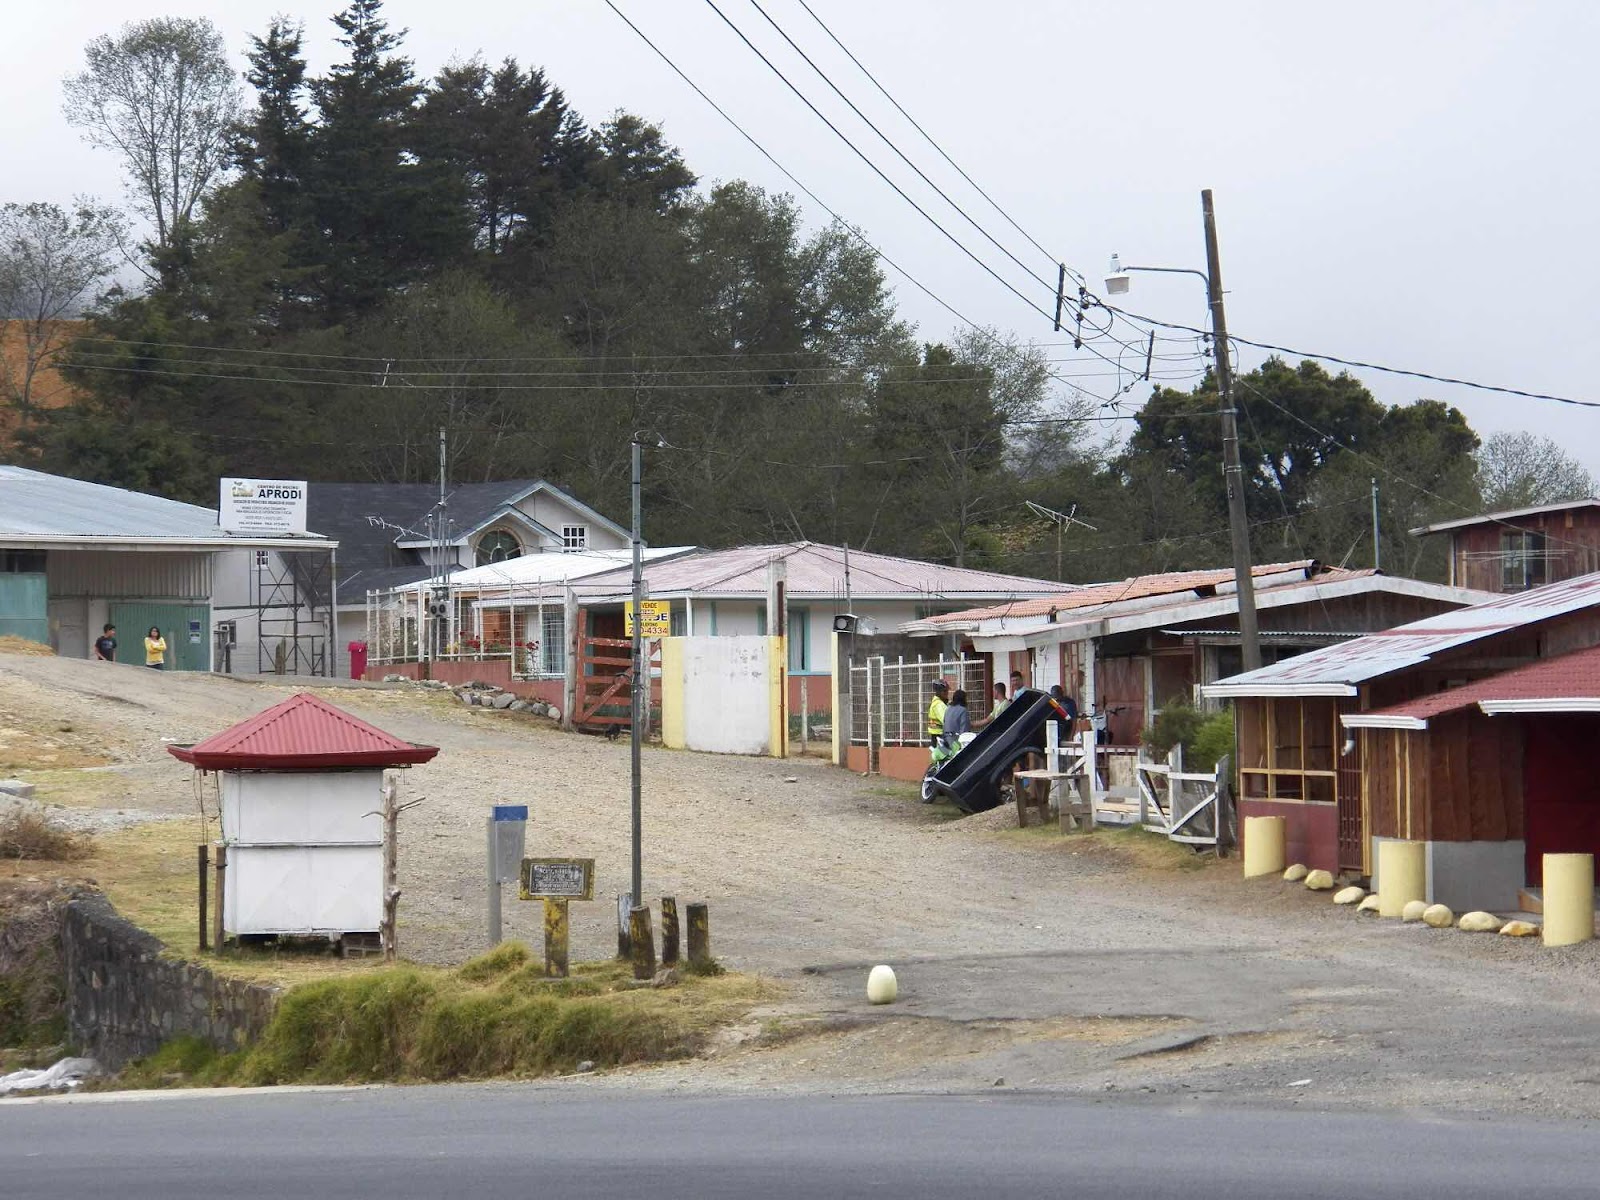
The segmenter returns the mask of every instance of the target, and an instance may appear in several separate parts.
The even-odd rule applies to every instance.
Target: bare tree
[[[227,134],[241,111],[240,91],[221,34],[209,19],[164,17],[129,23],[116,35],[102,35],[87,43],[85,70],[64,80],[64,113],[69,123],[83,130],[86,141],[121,155],[134,206],[154,224],[156,249],[166,249],[180,240],[205,192],[227,165]]]
[[[1489,435],[1476,454],[1479,487],[1484,505],[1492,512],[1593,496],[1596,492],[1596,481],[1589,472],[1552,439],[1526,431],[1507,431]]]
[[[72,340],[68,322],[93,300],[100,284],[110,275],[123,224],[115,210],[80,199],[70,211],[52,203],[0,204],[0,338],[9,352],[0,353],[0,396],[24,418],[31,417],[37,406],[36,385],[40,375]]]

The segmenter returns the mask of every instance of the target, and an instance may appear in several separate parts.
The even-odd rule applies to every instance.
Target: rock
[[[35,793],[35,785],[16,779],[0,780],[0,793],[8,794],[23,799],[31,799]]]
[[[680,975],[675,967],[664,967],[656,972],[651,982],[651,987],[658,989],[677,986],[680,981]]]
[[[1001,1076],[996,1078],[993,1082],[991,1086],[996,1087],[1001,1087],[1005,1086],[1005,1077]]]
[[[1403,907],[1401,916],[1402,922],[1416,922],[1421,920],[1428,906],[1427,902],[1422,900],[1413,900],[1406,903]]]
[[[1478,909],[1464,914],[1459,920],[1457,924],[1460,929],[1467,932],[1481,932],[1494,933],[1499,931],[1502,924],[1501,920],[1490,913]]]
[[[557,706],[550,706],[546,714],[551,719],[559,722],[562,718],[562,712]]]
[[[1309,873],[1309,869],[1303,864],[1296,863],[1288,867],[1284,872],[1282,877],[1285,881],[1294,882],[1304,880]]]
[[[535,715],[544,716],[547,710],[547,705],[539,701],[533,701],[529,703],[529,710]]]
[[[1519,920],[1510,920],[1500,927],[1499,933],[1505,936],[1522,937],[1537,936],[1540,931],[1539,926],[1527,921]]]
[[[1448,906],[1441,904],[1434,904],[1426,907],[1421,915],[1423,922],[1433,928],[1447,928],[1454,924],[1454,914]]]
[[[509,706],[512,711],[521,712],[525,712],[529,710],[531,706],[525,701],[517,699]]]
[[[796,776],[787,776],[789,777],[784,777],[783,782],[788,783],[797,783],[800,779]]]
[[[1377,913],[1379,910],[1379,896],[1375,893],[1371,893],[1362,898],[1357,907],[1357,911],[1363,913]]]
[[[507,692],[501,692],[494,695],[490,703],[495,709],[502,710],[507,710],[515,703],[517,698],[511,693]]]
[[[890,1004],[896,999],[898,990],[897,980],[893,969],[886,965],[877,965],[871,969],[867,983],[867,998],[871,1004]]]
[[[1333,902],[1338,905],[1353,905],[1361,902],[1368,896],[1364,888],[1352,885],[1344,888],[1337,892],[1333,898]]]
[[[593,1060],[583,1060],[577,1064],[576,1071],[579,1073],[588,1073],[593,1071],[596,1065]]]
[[[1332,873],[1320,869],[1310,871],[1304,876],[1304,885],[1310,890],[1330,890],[1334,885]]]
[[[391,673],[383,676],[382,682],[387,683],[399,683],[410,682],[409,677],[401,674]]]
[[[459,699],[465,704],[473,707],[476,703],[476,697],[475,693],[469,691],[465,691],[458,694]]]

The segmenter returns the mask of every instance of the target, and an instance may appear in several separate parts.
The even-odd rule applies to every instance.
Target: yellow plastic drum
[[[1543,944],[1550,946],[1568,945],[1593,940],[1595,933],[1594,904],[1594,856],[1587,853],[1553,854],[1543,854]]]
[[[1426,901],[1426,860],[1424,843],[1410,841],[1384,840],[1377,843],[1379,912],[1382,917],[1400,918],[1407,904],[1413,901]]]
[[[1281,816],[1248,817],[1244,818],[1243,869],[1245,878],[1281,874],[1285,869],[1286,818]]]

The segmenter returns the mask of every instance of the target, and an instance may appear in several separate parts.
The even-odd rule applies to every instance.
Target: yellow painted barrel
[[[1411,841],[1384,840],[1377,843],[1379,916],[1401,918],[1405,906],[1412,901],[1426,901],[1426,848],[1424,843]]]
[[[1281,816],[1248,817],[1244,818],[1243,869],[1245,878],[1281,874],[1285,869],[1286,818]]]
[[[1586,853],[1551,854],[1543,854],[1543,921],[1542,940],[1545,945],[1567,945],[1592,940],[1595,935],[1594,904],[1594,855]]]

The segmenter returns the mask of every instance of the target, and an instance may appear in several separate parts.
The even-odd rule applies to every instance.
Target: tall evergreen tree
[[[348,57],[310,85],[320,118],[313,138],[309,193],[326,254],[320,285],[325,316],[338,324],[374,309],[388,292],[429,271],[458,263],[470,247],[460,181],[436,163],[418,163],[411,154],[414,108],[421,91],[410,61],[397,53],[404,33],[391,33],[381,16],[382,0],[355,0],[334,18]]]
[[[256,104],[240,127],[234,141],[234,158],[244,178],[255,184],[265,223],[273,233],[285,233],[300,226],[304,217],[304,185],[312,155],[312,131],[303,101],[306,88],[306,63],[302,53],[302,29],[281,16],[273,19],[264,38],[252,36],[247,58],[251,66],[244,76],[256,93]]]

